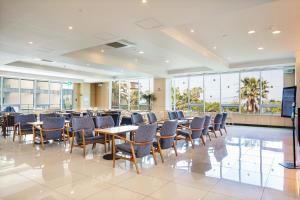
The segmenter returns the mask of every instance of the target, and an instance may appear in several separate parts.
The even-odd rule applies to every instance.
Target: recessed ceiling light
[[[34,43],[31,41],[29,41],[28,44],[32,45]]]
[[[142,3],[147,3],[147,0],[142,0]]]
[[[249,30],[248,33],[248,34],[252,35],[250,34],[253,34],[257,32],[254,30]]]
[[[171,62],[169,60],[165,60],[166,64],[167,63]]]
[[[259,47],[256,49],[260,50],[264,50],[264,48],[263,47]]]
[[[101,49],[101,53],[104,53],[106,51],[103,49]]]
[[[144,54],[144,52],[143,51],[139,51],[139,54]]]
[[[193,33],[195,32],[194,29],[191,29],[190,32]]]
[[[73,27],[72,26],[68,26],[69,31],[70,30],[73,30]]]
[[[279,30],[275,30],[271,32],[273,33],[271,34],[276,35],[281,33],[281,31]]]
[[[215,46],[212,48],[215,50],[218,48]]]
[[[35,61],[41,61],[43,59],[37,58],[32,59]]]

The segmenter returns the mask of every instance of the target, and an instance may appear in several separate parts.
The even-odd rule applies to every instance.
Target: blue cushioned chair
[[[36,122],[36,115],[34,114],[28,114],[26,115],[16,115],[14,121],[15,123],[14,128],[13,141],[15,140],[15,136],[18,135],[19,135],[19,141],[21,141],[22,134],[23,135],[31,134],[33,129],[33,126],[27,123],[30,122]]]
[[[185,126],[189,125],[188,124],[188,120],[186,120],[184,115],[183,111],[178,111],[176,112],[177,118],[179,121],[180,119],[180,123],[178,124]]]
[[[213,121],[213,123],[209,128],[210,131],[214,133],[214,134],[217,139],[217,135],[216,132],[219,131],[222,137],[221,125],[223,116],[223,114],[222,113],[218,113],[215,117]]]
[[[170,120],[174,120],[178,119],[177,112],[175,111],[169,111],[168,114]]]
[[[43,151],[45,149],[44,145],[44,141],[53,140],[61,140],[64,132],[64,124],[65,120],[64,117],[47,117],[43,119],[43,124],[38,130],[40,131],[36,132],[34,129],[33,134],[33,139],[35,140],[36,137],[39,137],[41,142],[42,147]],[[35,144],[35,142],[33,142],[33,147]]]
[[[175,142],[176,132],[178,124],[177,120],[171,120],[169,121],[165,121],[160,130],[159,135],[156,136],[157,140],[157,141],[153,143],[153,147],[154,146],[156,151],[160,153],[161,158],[162,162],[164,162],[164,158],[162,152],[162,150],[172,148],[174,148],[175,154],[177,157],[177,151]]]
[[[154,112],[149,112],[148,114],[147,112],[148,123],[153,124],[153,123],[157,123],[158,128],[159,130],[162,126],[162,123],[160,122],[158,122],[157,118]]]
[[[226,112],[222,113],[223,117],[222,115],[222,120],[220,128],[221,129],[219,130],[224,129],[226,134],[227,134],[226,123],[226,121],[228,114],[229,113]]]
[[[40,121],[44,121],[45,118],[52,117],[60,117],[60,115],[55,113],[49,113],[43,114],[42,112],[39,117],[40,117]]]
[[[73,146],[83,148],[83,156],[85,156],[86,149],[86,145],[91,144],[93,144],[93,149],[94,149],[97,143],[105,144],[105,138],[103,135],[99,135],[95,136],[94,134],[94,130],[95,126],[92,118],[90,117],[73,117],[72,120],[72,136],[71,149],[70,153],[72,153]],[[76,143],[76,144],[73,143],[77,142]]]
[[[115,125],[114,118],[113,120],[112,116],[108,115],[106,116],[98,116],[94,118],[95,126],[96,128],[100,128],[102,129],[114,127]],[[104,141],[105,139],[104,147],[105,153],[106,151],[106,143],[109,143],[110,139],[109,136],[105,135],[104,136]]]
[[[131,161],[135,165],[137,173],[139,174],[140,172],[138,167],[136,158],[141,158],[148,155],[152,154],[155,162],[155,164],[157,164],[154,147],[153,146],[153,142],[156,132],[157,128],[157,124],[153,123],[155,124],[140,125],[135,135],[134,140],[127,140],[126,138],[119,136],[115,136],[117,140],[118,138],[126,142],[124,143],[115,145],[114,143],[113,146],[113,167],[115,167],[115,158],[119,158]],[[121,155],[118,153],[122,153]]]
[[[205,118],[198,117],[194,117],[190,125],[190,127],[181,129],[182,130],[178,130],[176,140],[184,139],[191,142],[192,144],[192,148],[194,148],[194,141],[192,140],[196,139],[201,138],[202,141],[205,146],[205,141],[202,133],[203,129],[203,125],[204,125]]]
[[[204,124],[202,132],[203,135],[208,136],[210,141],[211,141],[211,138],[209,134],[209,128],[211,121],[211,116],[210,115],[206,115],[205,118]]]
[[[139,126],[140,125],[144,125],[145,123],[143,117],[140,113],[132,113],[131,116],[132,124],[135,125]]]

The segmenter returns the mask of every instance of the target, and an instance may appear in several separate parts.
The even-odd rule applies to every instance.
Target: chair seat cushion
[[[103,143],[102,142],[104,143],[105,140],[104,135],[98,135],[100,136],[86,137],[85,140],[86,142],[91,143],[95,142],[99,142]],[[77,142],[78,144],[82,144],[82,139],[78,139]]]
[[[185,136],[187,136],[191,135],[190,131],[186,129],[182,129],[184,130],[179,130],[178,129],[177,134]]]
[[[130,143],[124,143],[116,145],[116,149],[117,151],[121,151],[123,153],[131,155],[131,147]],[[136,152],[137,150],[137,146],[133,145],[133,147],[135,151],[136,154],[138,152]]]

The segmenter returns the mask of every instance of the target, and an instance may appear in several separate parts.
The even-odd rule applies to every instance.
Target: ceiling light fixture
[[[194,29],[191,29],[190,32],[193,33],[195,32]]]
[[[70,30],[73,30],[73,27],[72,26],[68,26],[69,31]]]
[[[29,41],[28,44],[32,45],[34,43],[31,41]]]
[[[166,64],[167,63],[171,62],[169,60],[165,60]]]
[[[142,3],[145,3],[143,4],[147,3],[147,0],[142,0]]]
[[[260,50],[264,50],[264,48],[263,47],[259,47],[256,49]]]
[[[215,50],[218,48],[215,46],[212,48]]]
[[[271,32],[273,33],[271,34],[276,35],[281,33],[281,31],[279,30],[275,30]]]
[[[250,35],[256,33],[256,31],[255,30],[252,30],[248,31],[248,35],[249,33]]]
[[[101,49],[101,53],[104,53],[105,52],[104,49]]]
[[[144,52],[143,51],[139,51],[139,54],[144,54]]]

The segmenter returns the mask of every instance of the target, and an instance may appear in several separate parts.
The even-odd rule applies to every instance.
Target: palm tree
[[[261,95],[261,98],[267,98],[269,92],[268,88],[271,88],[271,86],[269,86],[269,82],[268,82],[265,80],[261,81],[258,77],[258,79],[254,77],[245,77],[245,78],[241,80],[242,84],[241,91],[240,89],[241,97],[242,99],[246,99],[245,107],[247,112],[258,112],[260,108],[259,109],[260,95]],[[262,87],[261,90],[260,92],[260,87]]]

